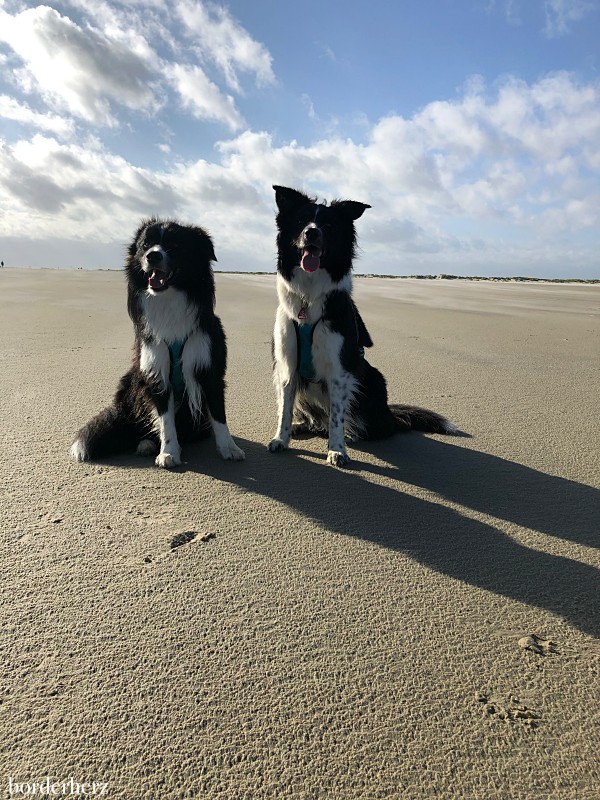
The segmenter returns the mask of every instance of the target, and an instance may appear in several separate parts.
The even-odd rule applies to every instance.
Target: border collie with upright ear
[[[293,189],[274,185],[278,210],[276,219],[278,260],[277,288],[279,301],[273,335],[274,380],[278,403],[278,430],[267,448],[272,452],[287,448],[291,435],[305,432],[328,436],[328,463],[344,467],[349,461],[345,442],[388,437],[399,431],[416,430],[439,433],[455,433],[456,427],[436,412],[411,406],[389,405],[385,378],[365,359],[364,348],[373,346],[372,340],[352,298],[352,266],[356,245],[355,221],[371,206],[359,202],[334,200],[330,205],[318,204],[315,199]]]
[[[153,218],[142,222],[129,248],[125,266],[128,292],[127,307],[134,326],[135,338],[132,366],[120,381],[113,403],[79,430],[70,453],[76,461],[85,461],[136,448],[139,455],[156,455],[156,465],[170,469],[182,462],[179,438],[199,438],[214,433],[218,450],[224,459],[242,460],[245,455],[232,439],[226,423],[225,404],[226,340],[220,320],[214,313],[215,287],[211,262],[216,261],[211,238],[202,228],[182,225],[174,221]]]

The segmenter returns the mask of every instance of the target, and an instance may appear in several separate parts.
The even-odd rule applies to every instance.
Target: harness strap
[[[300,376],[308,381],[315,382],[315,374],[312,356],[312,344],[314,329],[320,320],[312,324],[303,323],[293,320],[296,334],[297,344],[297,370]]]
[[[182,368],[181,358],[183,349],[187,339],[180,341],[176,341],[168,346],[171,364],[170,369],[169,379],[173,392],[175,401],[178,402],[182,400],[185,390],[185,383]]]
[[[319,382],[316,380],[312,354],[312,347],[314,331],[316,326],[323,318],[319,318],[314,324],[305,323],[307,308],[306,306],[302,306],[298,315],[298,320],[292,319],[295,328],[297,344],[297,370],[300,376],[306,380],[313,382]],[[365,348],[360,342],[361,338],[361,334],[356,310],[353,303],[351,303],[355,327],[358,350],[360,359],[365,359]],[[368,333],[365,332],[368,338]]]
[[[297,346],[297,371],[302,378],[311,382],[318,382],[316,378],[315,373],[312,355],[312,347],[314,331],[316,326],[321,320],[321,318],[312,324],[300,322],[294,319],[293,322],[296,334]],[[365,355],[365,347],[359,344],[358,347],[360,359],[364,359]],[[359,334],[356,316],[354,314],[354,319],[357,331],[357,340]]]

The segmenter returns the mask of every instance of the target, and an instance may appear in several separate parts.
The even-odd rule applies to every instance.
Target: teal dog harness
[[[186,340],[182,341],[176,341],[168,346],[171,363],[169,377],[170,384],[172,388],[175,401],[180,402],[185,391],[185,383],[182,368],[182,363],[181,356]]]
[[[297,370],[300,376],[308,381],[315,382],[315,374],[312,353],[312,343],[314,330],[318,321],[312,324],[304,323],[299,323],[294,319],[297,342],[297,351],[298,355]]]
[[[298,317],[300,321],[294,319],[293,321],[296,333],[297,347],[297,370],[301,378],[311,382],[318,382],[315,373],[312,354],[312,348],[314,331],[316,326],[323,318],[319,318],[315,323],[310,324],[303,321],[306,317],[306,310],[303,306],[299,313]],[[355,313],[354,316],[358,345],[359,357],[364,359],[365,353],[364,347],[360,342],[360,334]]]

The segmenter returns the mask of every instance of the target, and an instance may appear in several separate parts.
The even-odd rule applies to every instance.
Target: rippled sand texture
[[[183,467],[170,473],[132,455],[97,464],[70,463],[67,452],[76,429],[108,402],[129,362],[132,340],[121,273],[1,270],[2,401],[1,587],[0,784],[6,798],[19,785],[45,782],[106,783],[111,798],[297,799],[438,798],[592,800],[600,787],[597,734],[600,607],[598,600],[600,287],[356,278],[356,301],[376,343],[368,358],[387,375],[391,400],[425,405],[449,416],[469,437],[410,435],[351,449],[352,467],[344,471],[327,466],[325,443],[319,439],[296,440],[289,453],[270,455],[265,448],[276,426],[270,371],[270,339],[275,307],[274,276],[217,275],[218,308],[229,342],[228,417],[231,432],[248,455],[244,463],[223,463],[210,440],[186,448]]]

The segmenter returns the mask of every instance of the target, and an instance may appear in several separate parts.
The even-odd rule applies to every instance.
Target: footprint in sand
[[[531,634],[518,640],[518,646],[522,648],[543,656],[558,652],[556,644],[550,640],[545,640],[535,634]]]
[[[193,531],[187,531],[180,533],[173,537],[170,542],[170,549],[173,550],[192,541],[197,537],[197,533]]]
[[[204,543],[216,538],[216,534],[212,532],[202,535],[198,537],[198,533],[193,531],[187,531],[176,535],[171,541],[170,546],[171,550],[193,541],[197,536],[199,541]]]
[[[475,699],[484,705],[484,709],[486,714],[490,719],[499,720],[509,723],[513,722],[522,724],[529,729],[533,729],[538,726],[540,718],[540,714],[522,702],[516,697],[511,697],[508,701],[493,697],[484,692],[475,692]]]
[[[169,543],[169,550],[172,551],[178,548],[196,540],[204,543],[216,538],[216,534],[212,532],[199,536],[197,532],[193,531],[184,531],[174,536]],[[164,558],[169,554],[168,553],[162,553],[154,557],[148,556],[144,557],[144,563],[151,563],[162,558]]]

